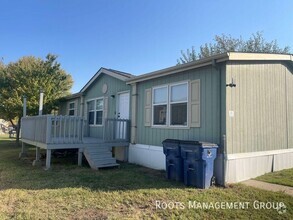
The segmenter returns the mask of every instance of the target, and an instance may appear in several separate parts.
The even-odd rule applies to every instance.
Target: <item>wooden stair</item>
[[[91,168],[96,170],[100,168],[107,167],[111,167],[120,166],[118,165],[120,164],[116,163],[116,159],[112,157],[112,155],[111,148],[107,146],[96,145],[94,146],[90,146],[85,148],[83,152]]]

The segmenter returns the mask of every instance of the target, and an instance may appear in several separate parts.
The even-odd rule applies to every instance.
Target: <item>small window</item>
[[[96,125],[102,125],[103,119],[103,99],[100,99],[96,100]]]
[[[95,108],[94,104],[95,102],[94,100],[89,102],[88,103],[88,117],[89,125],[94,125],[95,110],[94,106]]]
[[[70,104],[69,102],[69,105],[68,112],[69,110],[68,115],[73,116],[75,115],[75,102],[71,102]]]
[[[153,104],[153,125],[166,125],[167,123],[167,112],[168,94],[168,88],[167,86],[165,87],[155,88],[153,91],[154,95]]]
[[[95,99],[97,100],[93,100],[86,103],[88,103],[88,117],[89,125],[102,125],[103,123],[103,114],[104,100],[102,99]]]

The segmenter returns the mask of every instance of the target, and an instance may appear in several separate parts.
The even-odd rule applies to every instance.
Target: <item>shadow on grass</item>
[[[33,147],[28,150],[28,158],[22,159],[18,159],[18,155],[20,151],[20,147],[17,146],[14,141],[8,140],[0,140],[0,190],[11,189],[19,189],[38,190],[47,189],[72,188],[87,188],[91,190],[100,191],[128,190],[147,189],[185,188],[184,184],[173,181],[170,181],[165,178],[165,171],[159,171],[146,168],[136,165],[125,163],[121,163],[120,168],[110,168],[97,170],[91,170],[84,162],[82,167],[78,167],[76,158],[57,158],[52,159],[52,168],[46,172],[43,167],[36,167],[32,166],[32,162],[34,159],[35,152]]]

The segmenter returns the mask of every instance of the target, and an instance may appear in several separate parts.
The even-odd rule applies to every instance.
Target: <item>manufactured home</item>
[[[50,115],[27,117],[22,117],[22,140],[24,143],[31,144],[36,146],[36,156],[35,165],[39,160],[39,154],[40,148],[46,149],[46,169],[50,168],[51,151],[57,149],[63,149],[74,148],[79,149],[78,160],[78,164],[81,165],[82,155],[85,156],[90,166],[94,169],[105,167],[117,166],[116,159],[123,160],[127,160],[130,135],[130,120],[131,114],[130,110],[131,102],[130,96],[131,92],[131,87],[124,82],[133,75],[111,69],[101,68],[78,93],[65,97],[62,101],[60,108],[59,115],[56,116]],[[113,158],[113,149],[116,158]]]
[[[95,140],[106,140],[105,134],[110,134],[112,141],[123,135],[123,129],[127,130],[124,120],[130,123],[130,139],[124,142],[124,148],[118,148],[117,158],[155,169],[165,169],[165,158],[162,147],[162,141],[168,138],[184,140],[195,140],[211,142],[219,145],[218,154],[215,165],[215,174],[219,184],[237,182],[258,176],[268,172],[293,167],[293,55],[229,52],[145,74],[136,76],[102,68],[85,86],[79,93],[66,98],[59,111],[63,115],[80,116],[84,121],[82,138],[95,138]],[[112,126],[107,126],[107,120],[112,120]],[[108,146],[116,146],[113,142]]]
[[[133,103],[132,109],[137,109],[136,114],[132,114],[132,136],[129,148],[129,161],[158,169],[164,169],[164,156],[161,145],[163,140],[169,138],[188,140],[197,140],[215,143],[219,145],[218,156],[215,166],[216,175],[219,182],[237,182],[261,175],[265,173],[286,168],[293,167],[293,66],[292,55],[261,54],[249,53],[235,53],[231,52],[214,56],[135,77],[128,79],[127,84],[132,85]]]

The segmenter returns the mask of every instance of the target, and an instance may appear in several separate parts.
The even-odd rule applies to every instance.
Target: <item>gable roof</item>
[[[102,66],[98,71],[87,83],[80,91],[80,93],[81,93],[85,92],[90,85],[99,77],[102,73],[110,76],[120,80],[123,81],[125,81],[130,78],[134,76],[131,74],[116,70],[104,68]]]
[[[179,65],[159,70],[144,74],[133,77],[125,81],[128,84],[130,84],[144,81],[160,77],[165,76],[184,71],[201,67],[211,65],[215,65],[218,63],[230,60],[255,61],[289,61],[292,66],[293,64],[293,56],[290,54],[280,54],[258,53],[253,53],[233,52],[224,53],[215,55],[205,58],[194,61]]]

